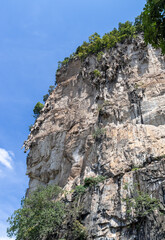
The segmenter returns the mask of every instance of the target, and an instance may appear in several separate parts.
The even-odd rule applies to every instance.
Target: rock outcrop
[[[82,199],[83,205],[82,222],[89,232],[89,239],[102,240],[131,240],[136,239],[143,240],[165,240],[165,217],[155,210],[153,214],[148,215],[141,223],[138,218],[128,218],[127,207],[123,199],[127,196],[131,199],[131,190],[137,184],[139,191],[144,192],[153,197],[159,199],[161,204],[165,204],[165,85],[165,58],[159,50],[153,49],[150,45],[146,46],[140,35],[136,39],[127,41],[109,50],[105,50],[102,58],[98,60],[97,56],[91,55],[82,62],[78,59],[70,61],[68,65],[57,71],[57,87],[48,98],[40,115],[32,128],[28,139],[25,143],[25,150],[30,149],[27,159],[27,173],[30,179],[28,191],[33,191],[37,185],[45,185],[55,183],[68,190],[82,183],[86,177],[106,176],[106,180],[89,190]]]

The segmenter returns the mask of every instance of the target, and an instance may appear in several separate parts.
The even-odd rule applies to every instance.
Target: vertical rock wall
[[[35,123],[25,144],[25,149],[30,149],[27,159],[27,173],[30,179],[29,186],[29,191],[33,191],[38,185],[57,184],[68,190],[83,182],[86,177],[102,175],[107,178],[104,182],[89,190],[82,200],[83,205],[82,222],[88,228],[89,239],[102,240],[131,240],[135,239],[154,240],[165,240],[165,217],[156,211],[140,222],[137,218],[128,219],[126,208],[126,204],[121,200],[127,196],[131,198],[131,192],[136,183],[139,190],[159,199],[162,205],[165,204],[165,99],[165,57],[161,55],[160,51],[146,45],[140,35],[137,39],[120,44],[109,50],[105,50],[101,60],[97,61],[97,56],[89,56],[82,63],[79,59],[70,62],[68,66],[61,68],[57,73],[57,81],[58,85],[46,102],[41,114]],[[95,73],[97,68],[99,74]]]

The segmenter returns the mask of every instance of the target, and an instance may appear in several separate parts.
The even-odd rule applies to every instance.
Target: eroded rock
[[[33,191],[39,184],[45,185],[55,183],[69,190],[81,183],[85,177],[101,175],[108,177],[105,181],[89,191],[83,199],[84,213],[83,222],[89,233],[89,239],[102,240],[131,240],[135,239],[156,240],[165,240],[165,217],[159,215],[157,211],[140,223],[135,219],[129,220],[126,213],[126,206],[122,199],[129,193],[123,188],[127,182],[131,187],[135,183],[139,185],[140,190],[159,199],[161,203],[165,205],[165,158],[162,158],[165,154],[165,57],[161,55],[160,51],[145,45],[140,35],[137,39],[118,45],[110,50],[105,50],[101,61],[98,61],[96,56],[88,56],[84,62],[78,60],[72,61],[68,66],[61,69],[57,74],[57,81],[58,85],[46,102],[41,114],[35,123],[25,144],[25,150],[30,149],[27,159],[27,173],[30,178],[29,191]],[[100,77],[95,77],[93,72],[96,68],[100,73]]]

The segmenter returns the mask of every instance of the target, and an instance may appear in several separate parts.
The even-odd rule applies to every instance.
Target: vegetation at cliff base
[[[49,186],[45,188],[40,188],[35,191],[26,198],[22,200],[21,208],[15,211],[13,215],[8,219],[10,226],[7,231],[9,237],[16,236],[16,240],[25,240],[44,239],[49,236],[52,232],[57,231],[60,227],[63,221],[63,218],[65,213],[64,209],[64,205],[61,201],[57,200],[58,195],[62,192],[61,188],[53,185],[54,186]]]
[[[60,197],[64,192],[61,188],[55,185],[45,187],[41,187],[36,190],[26,198],[22,200],[21,208],[15,211],[11,217],[8,220],[10,226],[7,230],[8,236],[11,237],[15,236],[17,240],[41,240],[60,239],[60,230],[62,233],[63,240],[67,239],[67,234],[74,240],[86,240],[87,236],[87,230],[78,219],[81,208],[80,201],[81,197],[84,193],[84,191],[76,191],[76,196],[72,202],[70,206],[65,203],[65,199]],[[62,231],[67,225],[68,223],[70,226],[68,230],[68,233]]]
[[[61,238],[60,234],[62,233],[63,240],[68,237],[74,240],[86,240],[88,234],[86,229],[83,225],[80,220],[81,213],[83,208],[83,203],[81,202],[82,196],[91,188],[89,187],[95,186],[99,183],[103,182],[107,178],[99,175],[95,177],[89,177],[84,179],[84,185],[79,185],[75,187],[72,191],[66,191],[62,190],[59,186],[55,185],[50,185],[46,187],[40,187],[37,189],[27,197],[22,200],[21,204],[21,208],[15,211],[9,219],[8,217],[9,227],[7,230],[8,236],[11,237],[16,236],[16,240],[38,240],[45,239],[43,240],[57,239]],[[66,197],[68,193],[72,193],[72,199],[69,204]],[[68,229],[66,234],[66,226]]]

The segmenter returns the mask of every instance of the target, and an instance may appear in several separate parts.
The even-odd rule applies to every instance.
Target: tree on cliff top
[[[144,32],[144,38],[146,42],[151,44],[156,48],[160,48],[162,49],[162,53],[165,53],[165,1],[163,0],[147,0],[147,2],[144,8],[144,10],[142,14],[142,21]]]

